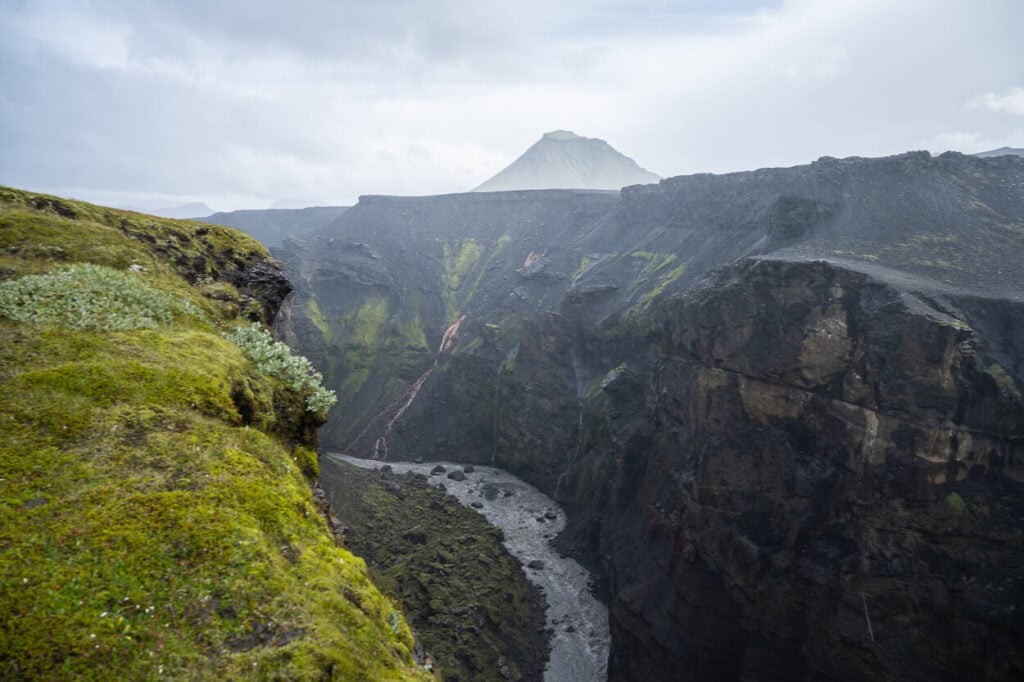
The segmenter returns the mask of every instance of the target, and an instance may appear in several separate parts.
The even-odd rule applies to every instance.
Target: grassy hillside
[[[413,639],[401,614],[369,581],[363,561],[336,545],[310,493],[308,476],[315,475],[312,435],[324,414],[307,410],[311,386],[301,386],[253,360],[223,335],[229,328],[268,316],[272,307],[255,282],[276,268],[259,242],[231,229],[162,219],[0,187],[0,679],[289,679],[398,680],[428,677],[412,660]]]

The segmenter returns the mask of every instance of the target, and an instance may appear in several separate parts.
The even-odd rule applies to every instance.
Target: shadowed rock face
[[[673,679],[668,670],[687,669],[695,679],[890,679],[1015,678],[1024,668],[1020,644],[1024,583],[1015,569],[1022,559],[1021,520],[1024,516],[1024,404],[968,322],[952,316],[948,301],[927,302],[860,273],[826,264],[758,260],[728,270],[706,287],[674,303],[664,321],[663,352],[648,388],[647,409],[623,443],[609,448],[603,458],[603,498],[590,508],[612,584],[614,649],[612,679]],[[1024,320],[1024,305],[1009,304],[1009,319]]]
[[[922,679],[972,677],[1013,680],[1024,671],[1022,460],[1024,456],[1024,289],[1018,277],[1024,246],[1024,159],[914,153],[883,159],[826,159],[797,168],[674,178],[616,193],[535,192],[365,199],[334,224],[277,252],[297,285],[285,325],[303,353],[318,362],[343,399],[322,440],[328,445],[367,457],[387,426],[387,451],[393,459],[437,458],[502,466],[539,487],[571,510],[565,542],[603,571],[612,611],[613,680],[671,680],[685,670],[696,679]],[[444,331],[465,314],[456,339],[439,352]]]

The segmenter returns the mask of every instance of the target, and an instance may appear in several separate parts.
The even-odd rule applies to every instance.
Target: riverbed
[[[489,523],[502,529],[507,550],[522,563],[528,579],[540,588],[547,604],[546,623],[551,634],[551,656],[544,675],[545,682],[602,682],[608,678],[606,669],[610,643],[607,607],[593,596],[590,589],[591,576],[578,562],[557,552],[550,542],[565,528],[565,514],[552,500],[532,486],[501,469],[474,465],[463,481],[448,479],[446,473],[463,469],[464,465],[445,462],[415,463],[367,460],[329,452],[328,457],[363,468],[375,469],[387,465],[400,474],[411,471],[428,476],[430,481],[483,515]],[[434,476],[430,474],[439,464],[447,470]]]

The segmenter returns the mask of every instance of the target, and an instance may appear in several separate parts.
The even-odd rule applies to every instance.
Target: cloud
[[[686,2],[608,0],[461,2],[295,0],[213,3],[196,0],[136,0],[132,2],[23,0],[0,10],[0,182],[53,191],[72,188],[80,195],[202,199],[219,208],[268,205],[280,197],[303,197],[319,203],[348,203],[365,193],[425,194],[467,190],[503,168],[547,130],[562,128],[604,139],[660,175],[803,163],[823,155],[883,155],[929,144],[968,145],[1019,139],[1024,50],[1016,33],[1024,14],[1019,0],[989,0],[983,13],[969,0],[696,1]]]
[[[1024,117],[1024,87],[1015,87],[1002,94],[986,93],[972,100],[968,105],[971,109],[983,109],[997,113],[1005,113]]]

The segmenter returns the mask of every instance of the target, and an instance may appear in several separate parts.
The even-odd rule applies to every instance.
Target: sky
[[[603,140],[661,176],[804,164],[822,156],[881,156],[912,150],[977,152],[1004,146],[1024,148],[1024,0],[429,0],[0,0],[0,184],[112,205],[167,206],[202,200],[215,210],[352,204],[363,194],[419,195],[469,191],[510,163],[549,130],[564,129]]]

